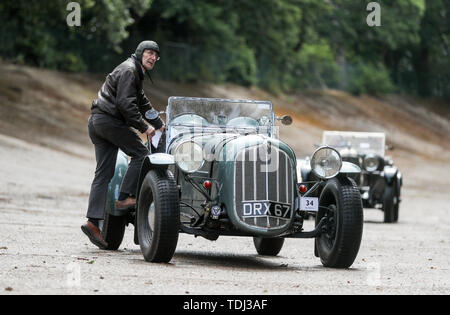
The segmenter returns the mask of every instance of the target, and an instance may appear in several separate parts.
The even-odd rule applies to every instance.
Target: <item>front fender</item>
[[[311,172],[311,167],[309,163],[309,160],[303,159],[297,159],[297,178],[299,183],[309,181],[310,176]]]
[[[384,178],[386,182],[386,184],[391,185],[397,177],[398,170],[397,167],[393,166],[386,166],[384,169]]]
[[[305,160],[299,159],[297,159],[298,167],[301,177],[301,182],[304,182],[312,180],[311,176],[313,172],[312,172],[310,164],[305,162]],[[339,172],[339,174],[360,174],[361,172],[361,168],[355,164],[348,162],[343,161],[342,166]]]
[[[137,200],[139,199],[140,188],[145,177],[150,170],[160,168],[166,169],[171,165],[175,164],[174,156],[170,154],[162,153],[154,153],[146,156],[142,164],[140,172],[138,185]]]
[[[344,174],[357,174],[361,173],[361,168],[357,165],[349,162],[343,161],[342,164],[342,166],[339,173]]]
[[[397,173],[397,178],[399,185],[399,189],[403,184],[403,176],[401,172],[399,170]]]

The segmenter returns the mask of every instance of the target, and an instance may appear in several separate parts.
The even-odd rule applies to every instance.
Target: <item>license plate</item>
[[[319,202],[317,197],[301,197],[300,200],[300,210],[302,211],[306,211],[317,212],[318,210],[318,208]]]
[[[243,208],[242,217],[260,217],[267,216],[272,217],[287,218],[291,218],[291,205],[276,202],[268,201],[245,201],[241,204],[243,204]]]

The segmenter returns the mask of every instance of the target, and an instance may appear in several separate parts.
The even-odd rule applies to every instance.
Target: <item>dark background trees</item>
[[[162,58],[155,70],[155,75],[166,79],[182,81],[232,82],[247,86],[256,85],[274,92],[316,88],[338,88],[358,94],[363,93],[377,94],[393,92],[450,98],[450,60],[449,56],[450,26],[450,2],[445,0],[381,0],[381,27],[369,27],[366,22],[368,1],[340,0],[245,0],[188,0],[110,0],[106,1],[78,0],[82,10],[81,27],[69,27],[66,23],[68,0],[43,1],[4,0],[0,4],[0,56],[11,61],[68,71],[106,72],[134,51],[137,44],[143,39],[155,39],[161,46]]]

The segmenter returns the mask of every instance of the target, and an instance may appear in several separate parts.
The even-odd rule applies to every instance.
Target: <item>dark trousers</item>
[[[95,147],[96,165],[95,176],[91,186],[87,216],[88,218],[97,219],[104,219],[108,185],[114,175],[118,149],[120,149],[131,158],[128,169],[123,180],[120,192],[132,195],[136,195],[137,192],[138,178],[141,166],[144,159],[149,153],[147,148],[142,142],[136,131],[119,120],[105,114],[92,114],[89,119],[88,128],[91,140]]]

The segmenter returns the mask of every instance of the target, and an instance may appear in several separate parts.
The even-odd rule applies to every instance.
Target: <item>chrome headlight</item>
[[[175,161],[180,169],[184,172],[189,173],[195,172],[201,168],[204,162],[203,155],[203,147],[193,141],[186,141],[179,144],[176,148],[174,153],[174,157]]]
[[[364,162],[363,164],[366,171],[371,172],[372,172],[378,169],[380,163],[378,157],[373,155],[369,155],[365,157]]]
[[[337,150],[330,147],[324,146],[326,147],[321,147],[316,150],[313,154],[310,162],[311,168],[317,176],[323,179],[327,179],[336,176],[339,172],[342,166],[342,160],[340,155]]]

